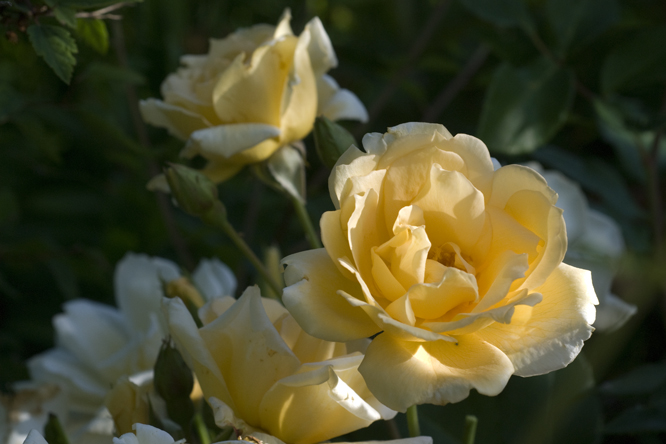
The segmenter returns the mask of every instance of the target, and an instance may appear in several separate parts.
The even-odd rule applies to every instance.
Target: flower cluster
[[[16,396],[0,398],[0,437],[9,444],[45,444],[41,431],[53,412],[75,444],[102,442],[120,444],[175,444],[181,439],[210,442],[210,432],[221,442],[251,441],[261,444],[313,444],[335,439],[423,403],[443,405],[464,400],[472,389],[489,396],[499,395],[512,375],[533,376],[563,368],[574,360],[593,331],[598,293],[605,305],[596,323],[607,330],[624,322],[634,310],[610,294],[611,266],[624,249],[621,235],[611,219],[589,209],[581,191],[561,176],[520,165],[499,166],[481,140],[462,134],[454,136],[441,124],[406,123],[363,137],[363,150],[338,140],[346,149],[330,173],[329,190],[335,210],[324,213],[319,224],[324,248],[301,251],[283,258],[285,288],[273,299],[263,298],[257,286],[250,286],[235,300],[236,280],[230,269],[217,259],[202,261],[190,276],[168,260],[129,253],[118,265],[114,276],[116,308],[87,300],[70,300],[53,320],[57,346],[29,360],[31,381],[16,385]],[[288,10],[276,26],[260,25],[240,30],[221,40],[212,40],[208,55],[182,57],[183,67],[163,81],[163,100],[149,99],[140,103],[144,119],[186,141],[182,156],[202,155],[209,162],[202,172],[193,172],[183,187],[172,186],[174,197],[187,212],[233,232],[215,186],[248,164],[266,161],[301,141],[312,129],[316,117],[365,120],[368,116],[360,100],[325,74],[338,63],[332,45],[319,19],[312,19],[298,37],[292,32]],[[234,241],[259,270],[263,265],[238,235]],[[431,437],[391,440],[395,444],[432,444]],[[205,422],[205,413],[214,415],[214,425]],[[179,171],[166,172],[170,184]],[[283,287],[269,283],[276,294]]]

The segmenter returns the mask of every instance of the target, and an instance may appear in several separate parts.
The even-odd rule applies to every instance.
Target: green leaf
[[[54,71],[58,77],[69,85],[76,61],[73,54],[79,52],[75,41],[67,30],[63,27],[50,25],[30,25],[27,30],[30,40],[35,51],[39,56],[43,57],[46,62]]]
[[[655,133],[651,131],[634,131],[627,127],[620,111],[606,102],[596,100],[594,103],[594,108],[596,112],[599,129],[603,138],[611,145],[626,171],[635,179],[641,181],[645,181],[645,171],[640,154],[640,150],[649,150],[655,139]]]
[[[494,0],[457,0],[467,9],[478,17],[501,27],[522,26],[528,28],[533,27],[530,15],[523,1],[519,0],[504,0],[500,1]]]
[[[633,37],[620,43],[608,56],[604,62],[601,73],[601,82],[602,90],[607,94],[629,84],[636,87],[636,79],[646,76],[653,80],[663,80],[666,76],[666,70],[662,68],[666,65],[666,47],[663,43],[666,39],[666,25],[642,30]]]
[[[604,394],[617,395],[634,395],[647,394],[651,393],[661,386],[666,382],[666,362],[662,362],[655,364],[647,364],[634,369],[628,373],[616,379],[604,383],[600,388]]]
[[[546,5],[547,18],[554,32],[557,43],[558,53],[565,54],[570,45],[579,45],[599,35],[620,19],[620,8],[617,0],[549,0]]]
[[[53,11],[55,18],[63,25],[68,26],[71,28],[76,29],[77,25],[76,10],[70,7],[64,6],[56,6]]]
[[[482,111],[478,132],[480,137],[487,145],[492,152],[512,155],[530,152],[547,142],[566,121],[572,104],[575,90],[573,74],[568,70],[563,69],[542,58],[526,67],[515,68],[505,63],[496,70],[487,92]]]
[[[662,432],[666,432],[666,402],[663,401],[654,405],[636,405],[624,411],[605,426],[604,432],[608,434],[630,434]]]
[[[109,36],[106,24],[103,20],[97,19],[80,19],[77,24],[76,31],[79,38],[80,38],[93,49],[101,54],[106,54],[109,46]]]

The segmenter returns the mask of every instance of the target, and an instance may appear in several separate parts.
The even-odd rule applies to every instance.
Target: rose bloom
[[[441,124],[409,123],[390,128],[386,134],[370,133],[363,138],[364,153],[352,145],[339,160],[329,179],[329,188],[336,210],[325,213],[320,221],[324,248],[297,253],[286,258],[284,303],[303,329],[314,336],[334,341],[346,341],[374,336],[359,370],[373,393],[390,408],[404,412],[409,406],[423,403],[444,404],[465,399],[472,388],[485,395],[500,394],[512,374],[523,376],[539,375],[564,367],[574,359],[593,330],[596,298],[588,271],[561,264],[568,244],[562,210],[555,206],[557,195],[540,175],[527,167],[512,165],[495,170],[486,146],[478,139],[462,134],[453,137]]]
[[[94,413],[100,408],[110,387],[121,377],[152,369],[166,331],[161,320],[161,300],[164,295],[164,287],[171,283],[180,283],[182,279],[178,265],[165,259],[129,253],[117,265],[114,276],[115,298],[118,308],[85,299],[77,299],[64,304],[64,313],[56,315],[53,320],[57,346],[30,359],[28,365],[33,381],[58,384],[68,395],[72,409],[79,412]],[[232,294],[235,290],[235,279],[226,265],[215,259],[202,261],[193,274],[194,284],[200,288],[204,298],[213,298]]]
[[[89,443],[95,437],[109,438],[113,432],[113,420],[104,406],[104,400],[112,386],[120,378],[148,370],[152,370],[163,339],[167,334],[161,310],[161,300],[164,296],[164,289],[193,289],[181,275],[177,264],[167,260],[129,253],[117,265],[114,276],[115,298],[118,308],[85,299],[72,300],[64,304],[64,312],[53,318],[56,347],[33,357],[27,362],[32,380],[15,386],[18,394],[9,411],[21,411],[21,421],[9,423],[5,432],[0,422],[0,435],[24,436],[30,428],[38,428],[46,423],[48,411],[56,412],[74,443]],[[216,259],[202,261],[192,275],[192,281],[199,291],[194,290],[201,302],[234,293],[236,284],[235,279],[228,267]],[[24,403],[28,393],[22,387],[55,386],[59,409],[48,407],[57,398],[42,396],[38,403],[38,396],[32,396],[30,404]]]
[[[396,413],[383,405],[371,394],[357,368],[364,356],[357,350],[368,344],[365,340],[354,344],[334,343],[314,338],[303,331],[283,306],[274,300],[262,298],[257,287],[249,287],[237,301],[231,298],[219,299],[202,307],[199,317],[205,325],[199,330],[184,304],[179,299],[164,299],[165,309],[172,338],[190,368],[194,371],[204,396],[213,408],[218,426],[234,426],[243,437],[251,436],[265,442],[299,444],[317,443],[367,426],[375,420],[392,418]]]
[[[110,444],[174,444],[174,439],[166,432],[152,426],[143,424],[134,424],[135,433],[127,433],[117,438],[108,437],[105,441],[99,441]],[[23,444],[48,444],[42,435],[34,428],[28,435]]]
[[[337,59],[330,40],[319,18],[312,19],[298,37],[294,35],[290,26],[291,14],[286,10],[277,27],[263,24],[240,29],[223,39],[211,39],[209,53],[205,55],[186,55],[181,58],[182,67],[163,82],[161,89],[164,100],[149,99],[141,102],[141,111],[145,122],[168,129],[171,134],[188,142],[180,155],[189,158],[199,154],[209,161],[203,172],[216,182],[224,181],[246,165],[266,160],[281,147],[303,139],[312,129],[316,115],[323,115],[333,120],[342,119],[367,120],[367,112],[357,97],[348,90],[342,89],[325,73],[337,65]]]
[[[559,195],[557,206],[564,210],[568,242],[568,248],[563,262],[591,271],[595,291],[599,299],[594,326],[599,332],[611,332],[621,327],[636,313],[637,307],[626,302],[611,292],[611,285],[620,260],[625,250],[625,244],[621,229],[611,217],[589,207],[588,201],[578,184],[558,171],[552,170],[545,170],[536,162],[531,162],[527,165],[541,174]]]

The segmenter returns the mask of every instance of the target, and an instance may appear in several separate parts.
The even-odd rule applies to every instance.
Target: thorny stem
[[[420,433],[420,428],[418,416],[417,405],[413,405],[408,408],[406,413],[407,419],[408,428],[410,437],[415,437],[420,436],[421,432]]]
[[[194,263],[186,243],[180,234],[176,225],[172,208],[168,200],[168,196],[162,193],[154,193],[157,200],[158,207],[165,225],[170,240],[178,256],[179,260],[183,266],[189,270],[194,269]],[[147,130],[139,111],[137,94],[135,88],[130,84],[125,85],[125,94],[129,105],[131,118],[138,138],[141,145],[149,152],[150,148],[150,142]],[[114,46],[120,66],[127,69],[129,65],[123,31],[122,22],[118,21],[112,22]],[[151,156],[147,156],[148,170],[149,177],[153,177],[161,173],[158,166]]]

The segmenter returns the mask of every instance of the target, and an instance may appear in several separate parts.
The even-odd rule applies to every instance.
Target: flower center
[[[463,254],[458,246],[451,241],[437,247],[431,247],[427,258],[438,262],[446,267],[453,267],[471,274],[475,274],[475,268],[470,263],[470,258]]]

